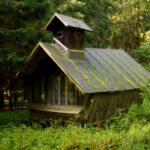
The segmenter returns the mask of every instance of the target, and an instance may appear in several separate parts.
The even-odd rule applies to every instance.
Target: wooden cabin
[[[25,65],[18,74],[15,80],[14,85],[22,81],[24,89],[25,98],[31,102],[29,108],[31,112],[31,118],[34,120],[41,120],[60,119],[67,120],[70,118],[77,116],[84,121],[93,122],[98,120],[102,121],[107,118],[116,111],[117,108],[123,108],[126,110],[131,103],[140,103],[141,101],[138,90],[141,86],[145,84],[150,75],[147,71],[124,51],[122,50],[109,49],[91,48],[84,48],[84,32],[93,30],[82,20],[62,15],[62,14],[55,13],[50,22],[46,25],[45,29],[52,32],[54,36],[54,43],[47,43],[39,42],[30,55]]]

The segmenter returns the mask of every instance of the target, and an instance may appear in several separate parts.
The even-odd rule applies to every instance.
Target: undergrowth
[[[18,110],[16,111],[0,111],[0,125],[4,125],[10,123],[24,123],[29,122],[29,111],[27,110]]]
[[[117,111],[116,114],[105,122],[104,127],[94,127],[87,124],[83,127],[80,125],[71,125],[63,126],[53,125],[47,128],[43,128],[36,124],[32,124],[30,127],[24,124],[20,124],[16,125],[15,123],[10,123],[0,126],[0,150],[60,150],[149,150],[150,148],[150,82],[143,88],[141,94],[144,100],[140,106],[135,104],[130,107],[128,113],[124,113],[120,110]],[[22,120],[23,115],[19,118]],[[11,116],[7,115],[11,118]]]

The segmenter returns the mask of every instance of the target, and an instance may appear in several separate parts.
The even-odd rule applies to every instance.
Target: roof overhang
[[[67,16],[61,14],[55,13],[47,24],[44,28],[44,29],[48,29],[50,27],[54,20],[55,19],[57,18],[65,27],[75,28],[83,30],[90,31],[90,32],[93,31],[83,20],[74,18]]]
[[[30,75],[38,65],[45,57],[49,57],[76,86],[82,93],[89,93],[93,94],[98,93],[123,91],[139,89],[143,85],[144,85],[150,76],[150,73],[148,72],[132,58],[128,54],[122,50],[97,49],[93,48],[89,48],[85,50],[85,60],[75,60],[68,58],[58,46],[54,44],[39,42],[34,49],[28,58],[26,63],[20,71],[17,76],[14,83],[15,84],[21,79],[25,78],[25,77]]]
[[[19,85],[19,87],[22,83],[22,80],[26,77],[24,76],[29,76],[43,59],[44,59],[46,55],[47,56],[52,59],[55,63],[69,79],[72,83],[73,82],[80,91],[80,92],[84,94],[85,92],[85,90],[76,82],[65,69],[53,56],[50,52],[44,45],[42,42],[39,42],[35,47],[29,56],[27,60],[25,65],[24,66],[16,75],[16,77],[12,83],[9,87],[10,88],[12,88],[16,86],[14,85]]]

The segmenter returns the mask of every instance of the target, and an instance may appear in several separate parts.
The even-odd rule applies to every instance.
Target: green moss
[[[137,83],[141,86],[142,86],[144,85],[140,82],[132,75],[127,71],[126,71],[131,78],[137,82],[135,83]]]
[[[101,71],[100,71],[92,64],[90,65],[102,76],[107,83],[110,83],[108,84],[116,90],[119,90],[119,88],[113,85],[111,81],[109,80],[110,79],[105,76],[104,75]],[[100,63],[97,61],[96,59],[97,63]]]
[[[88,82],[96,91],[99,91],[100,90],[98,86],[94,85],[93,82],[91,82],[89,78],[82,72],[81,71],[72,61],[70,61],[72,65],[75,69],[77,71],[81,74],[82,78]]]
[[[82,74],[82,76],[87,82],[89,80],[86,75]]]
[[[89,85],[90,84],[96,91],[99,91],[99,87],[94,85],[85,74],[81,72],[79,68],[74,64],[76,63],[72,63],[74,62],[69,59],[68,58],[64,53],[63,55],[65,59],[64,61],[68,60],[66,61],[68,62],[69,61],[76,71],[80,73],[83,79],[87,81]],[[78,83],[80,84],[78,80],[76,79],[78,78],[74,78],[77,82]],[[57,47],[56,48],[59,50]]]
[[[103,56],[96,52],[99,56],[107,62],[118,74],[126,81],[133,87],[136,88],[136,86],[126,77],[116,68],[108,61],[107,60],[107,59],[103,57]]]
[[[136,73],[130,66],[128,66],[131,71],[135,73],[134,74],[138,77],[143,81],[144,81],[145,84],[146,82],[138,73],[137,75],[137,71]],[[138,71],[137,67],[136,68]]]
[[[80,85],[80,83],[78,79],[72,74],[72,76],[76,83]]]
[[[113,85],[111,81],[106,77],[104,75],[101,71],[97,70],[99,74],[103,76],[104,80],[109,83],[111,87],[112,87],[116,90],[119,90],[119,88]]]
[[[126,89],[128,89],[128,87],[122,83],[122,82],[117,79],[115,75],[114,75],[102,64],[95,59],[96,60],[98,64],[102,66],[102,68],[104,68],[109,75],[110,73],[110,76],[112,76],[118,84],[125,88]],[[116,87],[117,90],[120,88]],[[100,74],[100,71],[99,72]],[[110,83],[111,83],[111,82],[110,81]]]
[[[108,78],[100,71],[92,64],[89,62],[94,69],[102,76],[107,83],[110,83],[108,84],[116,90],[116,91],[120,89],[113,84],[112,83],[109,79],[110,78]],[[95,60],[99,65],[103,66],[104,65],[100,64],[95,58]],[[102,67],[106,69],[104,70],[106,70],[108,69],[104,67],[106,66]],[[107,71],[108,73],[109,74],[110,74],[109,71]],[[112,74],[111,76],[113,76]]]
[[[109,74],[115,79],[118,84],[122,86],[126,89],[128,89],[128,87],[119,80],[118,79],[115,75],[113,75],[111,71],[108,70],[105,66],[101,64],[101,65],[108,73]]]
[[[138,77],[143,81],[146,83],[146,81],[138,74],[137,73],[137,72],[132,69],[128,64],[123,62],[120,58],[115,56],[118,60],[119,58],[119,61],[123,63],[125,65]],[[138,71],[140,69],[135,66],[135,67]],[[139,82],[138,80],[138,84],[143,85]],[[129,72],[127,73],[130,75],[131,75]],[[117,63],[115,60],[114,61]],[[118,65],[119,65],[119,64],[118,63]],[[127,72],[127,71],[126,70],[126,72]],[[135,77],[134,78],[135,80]]]
[[[108,88],[103,81],[98,78],[91,70],[89,70],[86,64],[82,64],[88,71],[91,75],[93,77],[106,89],[109,90]]]

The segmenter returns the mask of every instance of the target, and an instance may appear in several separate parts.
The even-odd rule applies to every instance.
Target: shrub
[[[5,112],[1,111],[0,112],[0,125],[8,124],[8,123],[12,122],[13,123],[24,123],[29,122],[29,111],[27,110],[18,110],[14,111],[3,111]]]
[[[144,43],[138,48],[129,52],[129,54],[133,57],[140,63],[150,71],[150,42],[146,42]]]

